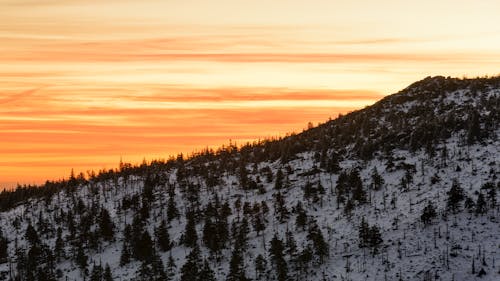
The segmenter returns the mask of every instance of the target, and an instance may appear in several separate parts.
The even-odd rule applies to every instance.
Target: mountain
[[[69,176],[68,180],[47,183],[41,186],[24,186],[0,193],[0,280],[333,280],[500,280],[500,239],[498,194],[500,165],[500,77],[468,79],[428,77],[370,106],[285,138],[257,142],[238,147],[232,144],[186,157],[182,155],[139,165],[121,163],[118,169]]]

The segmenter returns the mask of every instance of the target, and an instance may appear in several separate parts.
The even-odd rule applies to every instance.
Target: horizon
[[[170,155],[187,154],[206,148],[218,148],[231,140],[239,144],[301,131],[310,123],[316,124],[371,104],[428,76],[476,77],[499,75],[497,67],[500,62],[500,28],[496,24],[496,13],[500,8],[498,1],[425,1],[409,4],[389,0],[365,3],[346,1],[277,1],[273,3],[217,0],[209,3],[201,1],[124,1],[40,0],[0,0],[2,23],[0,30],[3,50],[0,57],[0,188],[12,188],[18,184],[38,184],[68,177],[72,169],[77,173],[93,170],[117,168],[120,161],[139,164],[142,160],[167,159]]]

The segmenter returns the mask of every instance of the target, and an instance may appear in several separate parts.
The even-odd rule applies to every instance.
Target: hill
[[[468,79],[429,77],[370,106],[282,139],[262,141],[238,147],[231,145],[215,150],[207,150],[187,158],[180,155],[167,161],[155,161],[135,166],[123,162],[118,169],[87,174],[73,175],[67,180],[47,183],[42,186],[24,186],[0,193],[0,280],[336,280],[498,280],[500,276],[499,205],[497,201],[500,151],[500,77]]]

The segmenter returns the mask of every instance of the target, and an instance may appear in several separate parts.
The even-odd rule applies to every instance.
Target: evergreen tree
[[[301,273],[302,273],[306,272],[309,266],[309,265],[313,259],[313,252],[309,246],[307,246],[300,252],[297,258],[297,270]]]
[[[113,240],[114,232],[114,225],[111,219],[108,211],[106,208],[102,208],[98,219],[100,233],[104,240],[109,241]]]
[[[194,212],[191,211],[186,214],[186,218],[187,222],[186,221],[185,230],[182,239],[182,243],[187,246],[190,247],[194,247],[197,243],[198,238],[196,229]]]
[[[289,229],[285,234],[285,240],[286,252],[291,259],[293,260],[295,257],[297,253],[297,246],[295,238],[293,234]]]
[[[377,168],[375,166],[372,171],[372,176],[371,174],[372,182],[372,186],[374,190],[380,190],[382,186],[383,186],[385,182],[383,178],[378,172]]]
[[[8,257],[8,240],[3,234],[3,232],[1,228],[0,229],[0,264],[4,263],[7,261]]]
[[[283,173],[281,169],[280,169],[277,171],[275,184],[274,188],[277,190],[281,190],[283,187],[283,181],[284,177]]]
[[[337,207],[340,208],[340,204],[345,202],[346,201],[346,197],[348,190],[348,184],[349,186],[348,179],[348,175],[346,172],[342,171],[339,175],[336,184],[335,188],[337,197]]]
[[[244,216],[239,226],[237,232],[236,241],[235,245],[243,252],[245,251],[248,245],[248,234],[250,231],[248,223],[248,220]]]
[[[481,141],[481,128],[479,120],[479,116],[478,112],[474,110],[469,115],[468,127],[467,136],[467,143],[470,145],[474,144],[477,141]]]
[[[207,260],[205,259],[203,263],[203,266],[200,271],[198,280],[201,281],[216,281],[215,274],[215,273],[211,268]]]
[[[113,281],[113,278],[109,264],[106,264],[105,270],[103,275],[103,279],[101,280],[106,281]]]
[[[155,231],[156,241],[159,247],[160,251],[164,252],[170,250],[172,247],[172,242],[170,241],[170,237],[165,220],[162,220],[159,227],[155,229]]]
[[[64,245],[65,247],[64,242],[62,236],[62,231],[61,227],[58,227],[57,232],[57,234],[55,244],[54,253],[57,260],[58,261],[62,258],[64,258],[66,254],[65,255]]]
[[[476,206],[475,213],[478,214],[485,214],[487,211],[487,204],[485,199],[482,193],[480,192],[479,192],[475,205]]]
[[[360,170],[354,169],[350,172],[349,177],[349,185],[352,191],[352,199],[357,201],[360,203],[365,203],[366,201],[366,193],[363,188],[362,180],[359,171]]]
[[[243,281],[248,280],[245,275],[245,273],[242,254],[240,249],[236,248],[236,245],[234,249],[235,250],[233,250],[229,265],[229,272],[226,281]]]
[[[167,279],[168,278],[166,274],[162,260],[160,256],[155,252],[152,253],[151,262],[151,273],[153,277],[152,281],[163,281]]]
[[[129,263],[130,262],[131,254],[128,246],[126,241],[124,239],[123,244],[120,259],[120,265],[123,266]]]
[[[135,243],[134,252],[134,257],[139,260],[144,261],[149,261],[151,258],[153,254],[153,242],[149,233],[147,230],[144,230],[139,240]]]
[[[205,245],[212,253],[214,253],[220,250],[219,246],[219,242],[217,232],[217,227],[210,217],[207,217],[203,228],[203,236],[202,238]]]
[[[226,243],[229,238],[229,228],[226,216],[222,214],[222,210],[218,215],[216,219],[216,227],[217,247],[218,249],[222,249],[225,247]]]
[[[174,197],[174,194],[170,194],[169,199],[167,205],[167,218],[168,222],[170,222],[175,219],[179,217],[179,212],[176,205]]]
[[[325,240],[321,231],[319,227],[315,221],[313,221],[310,225],[307,237],[309,240],[313,242],[313,245],[314,251],[319,260],[320,264],[324,263],[325,258],[327,258],[329,254],[329,247]]]
[[[149,262],[144,260],[143,260],[136,273],[136,277],[134,281],[153,281],[155,280],[151,266]]]
[[[457,180],[453,180],[452,186],[448,192],[448,202],[447,200],[448,208],[454,212],[455,213],[457,212],[460,206],[460,202],[465,199],[464,198],[464,192]]]
[[[88,261],[88,258],[86,254],[85,253],[82,243],[79,243],[77,247],[77,250],[75,258],[75,262],[84,274],[85,276],[87,272]]]
[[[421,221],[426,225],[428,225],[431,221],[431,220],[437,216],[437,214],[434,206],[430,200],[427,205],[424,208],[421,215]]]
[[[367,247],[370,237],[370,227],[366,220],[363,216],[359,227],[359,247],[362,248]]]
[[[171,253],[170,254],[167,261],[166,274],[166,280],[173,280],[174,276],[175,278],[176,270],[177,265],[176,267],[175,261]]]
[[[34,227],[33,227],[31,223],[30,222],[27,228],[25,236],[28,242],[32,245],[38,244],[40,242],[38,234]]]
[[[198,278],[199,273],[201,269],[200,249],[196,244],[193,249],[187,257],[186,260],[185,264],[182,266],[181,271],[181,281],[199,281]]]
[[[471,214],[474,210],[475,212],[475,203],[472,199],[471,197],[467,196],[465,196],[464,205],[464,206]]]
[[[382,239],[379,227],[375,225],[373,225],[370,230],[370,235],[369,244],[372,249],[372,254],[374,257],[377,253],[378,255],[378,249],[379,245],[383,242],[383,239]]]
[[[278,237],[276,233],[275,233],[270,243],[269,253],[272,262],[275,268],[276,276],[279,281],[286,281],[288,278],[288,271],[287,264],[284,258],[284,252],[285,248],[282,241]]]
[[[94,265],[91,272],[90,277],[90,281],[101,281],[103,277],[103,269],[101,265],[100,264],[98,265]]]
[[[264,279],[264,275],[267,267],[267,262],[265,258],[265,257],[260,254],[256,257],[255,261],[256,279],[258,280],[262,280]]]
[[[302,228],[300,229],[305,230],[305,227],[307,223],[307,214],[305,210],[302,206],[302,202],[300,200],[297,204],[295,209],[296,209],[297,214],[295,224],[297,228]]]
[[[493,209],[496,207],[497,203],[497,198],[496,189],[493,183],[491,182],[486,184],[485,183],[486,188],[488,191],[487,196],[488,194],[488,199],[490,203],[490,207]],[[500,187],[500,181],[499,183],[499,189]]]
[[[344,212],[347,216],[349,219],[355,206],[353,201],[352,199],[348,199],[344,207]]]
[[[253,227],[257,234],[259,236],[261,232],[265,230],[266,226],[266,222],[265,219],[262,214],[258,213],[254,215],[253,220]]]
[[[249,185],[248,171],[246,168],[246,163],[243,159],[242,161],[241,159],[238,172],[238,178],[240,182],[240,185],[243,190],[248,189]]]
[[[276,216],[277,216],[277,220],[282,223],[286,221],[287,218],[288,220],[289,213],[288,209],[287,209],[284,196],[278,190],[278,192],[274,194],[275,200],[274,199],[275,206],[274,208]]]

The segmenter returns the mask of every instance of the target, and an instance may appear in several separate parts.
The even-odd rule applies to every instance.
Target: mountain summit
[[[0,280],[265,280],[498,280],[500,276],[499,190],[500,128],[500,77],[468,79],[439,77],[426,78],[368,107],[345,115],[298,134],[275,140],[267,140],[238,147],[231,144],[215,150],[206,150],[187,158],[180,155],[176,158],[137,165],[122,163],[118,169],[71,176],[68,180],[49,182],[42,186],[24,186],[0,193]]]

